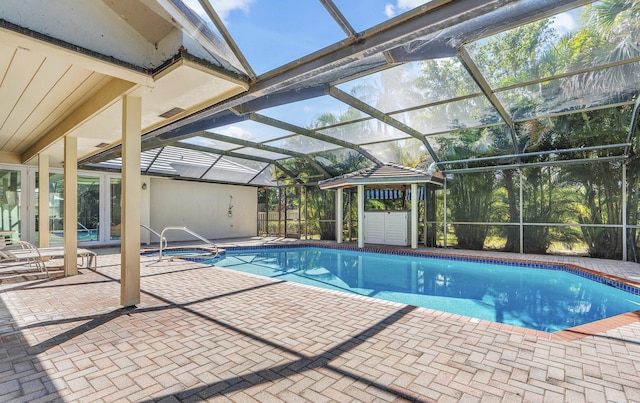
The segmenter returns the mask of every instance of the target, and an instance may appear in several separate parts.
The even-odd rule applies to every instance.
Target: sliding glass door
[[[100,190],[101,178],[96,176],[83,176],[78,176],[78,219],[77,221],[78,241],[83,242],[100,241],[100,210],[101,194]]]
[[[109,206],[110,228],[110,240],[115,241],[120,241],[121,237],[121,178],[117,177],[111,177],[109,180],[109,187],[110,201]]]
[[[105,244],[116,244],[120,241],[121,205],[121,179],[118,174],[84,171],[78,173],[77,184],[77,216],[72,219],[77,222],[76,236],[80,245]],[[39,211],[39,175],[36,168],[32,167],[6,164],[0,164],[0,236],[4,235],[38,244],[40,240],[39,225],[40,216]],[[64,237],[64,175],[60,169],[51,169],[49,175],[49,195],[48,200],[49,216],[44,218],[49,220],[49,245],[62,245]]]
[[[94,244],[117,243],[120,239],[120,178],[112,174],[101,173],[81,172],[77,180],[77,225],[76,234],[79,244],[89,245]],[[64,229],[64,177],[62,172],[50,172],[49,177],[49,244],[54,245],[63,245]],[[36,206],[35,219],[35,242],[39,242],[38,222],[39,218],[38,197],[39,192],[38,183],[38,174],[36,173],[34,198],[31,202]]]
[[[4,169],[0,169],[0,231],[5,235],[12,234],[19,239],[22,234],[22,220],[23,214],[22,209],[23,203],[21,199],[22,191],[22,180],[23,174],[20,170]]]

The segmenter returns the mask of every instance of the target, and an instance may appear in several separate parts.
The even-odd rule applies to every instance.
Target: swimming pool
[[[204,262],[217,266],[268,277],[418,306],[531,329],[553,332],[640,309],[640,289],[624,284],[614,284],[629,291],[615,288],[609,279],[607,285],[593,280],[594,275],[563,266],[532,264],[517,265],[513,262],[487,261],[468,259],[395,255],[318,247],[288,247],[228,249],[222,257]]]

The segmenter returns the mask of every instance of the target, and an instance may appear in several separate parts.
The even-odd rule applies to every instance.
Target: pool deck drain
[[[82,275],[13,285],[1,289],[0,356],[0,401],[185,401],[208,400],[233,401],[466,401],[470,402],[527,401],[640,401],[640,314],[633,313],[550,334],[419,308],[371,300],[209,267],[189,261],[159,262],[152,257],[141,257],[142,302],[133,310],[123,310],[119,305],[120,254],[101,251],[98,271],[81,270]],[[547,261],[571,264],[626,279],[640,272],[640,265],[624,262],[551,256]],[[283,241],[257,238],[227,242],[224,246]],[[546,260],[538,256],[517,255],[518,259]],[[476,255],[474,251],[438,251],[442,252]],[[491,252],[477,255],[514,257]]]

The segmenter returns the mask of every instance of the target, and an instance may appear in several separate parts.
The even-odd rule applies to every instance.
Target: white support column
[[[428,203],[428,187],[425,183],[425,185],[423,185],[424,193],[424,215],[423,219],[424,223],[423,228],[423,232],[424,246],[427,247],[428,245],[428,232],[429,224],[428,226],[429,209],[431,208],[435,208],[435,200],[434,202],[434,206],[430,206]]]
[[[339,244],[343,242],[343,190],[344,189],[340,188],[336,190],[336,200],[335,198],[336,206],[336,242]]]
[[[417,249],[418,245],[418,187],[417,183],[412,183],[411,186],[411,249]]]
[[[133,306],[140,303],[140,227],[141,205],[141,180],[140,165],[141,143],[141,98],[125,96],[122,102],[123,106],[122,111],[122,194],[121,198],[122,218],[121,226],[122,230],[121,247],[121,305],[126,307]]]
[[[77,260],[77,163],[77,138],[66,136],[64,140],[64,215],[63,219],[64,247],[65,252],[64,265],[65,276],[78,275]]]
[[[39,173],[38,186],[39,190],[38,201],[38,209],[39,223],[38,225],[39,239],[38,243],[39,247],[49,247],[50,244],[49,239],[49,182],[49,156],[46,154],[38,154],[38,169]]]
[[[445,174],[445,176],[443,186],[444,187],[443,196],[443,203],[444,207],[443,212],[443,230],[444,230],[443,234],[444,238],[443,243],[444,248],[448,248],[447,239],[447,205],[447,179]]]
[[[627,165],[625,162],[622,166],[622,207],[621,211],[622,219],[622,254],[623,252],[622,260],[627,261],[627,212]]]
[[[524,182],[522,169],[518,169],[519,177],[519,237],[519,250],[522,255],[524,252],[524,214],[523,207],[524,209],[523,196],[523,186]]]
[[[358,248],[364,248],[364,185],[357,185],[357,207],[358,211],[357,214],[358,228]]]

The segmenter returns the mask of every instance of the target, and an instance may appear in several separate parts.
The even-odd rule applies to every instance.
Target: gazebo
[[[444,178],[442,174],[434,172],[434,167],[430,167],[426,170],[422,170],[391,163],[386,163],[351,173],[321,181],[318,184],[321,189],[336,189],[336,243],[342,243],[343,199],[343,189],[357,187],[357,195],[358,248],[364,247],[365,239],[372,240],[376,243],[390,243],[385,241],[384,234],[392,229],[403,231],[404,225],[409,221],[408,229],[411,248],[418,248],[418,213],[419,185],[423,185],[426,190],[434,190],[443,186]],[[383,198],[388,197],[390,193],[399,189],[405,190],[408,186],[411,204],[410,216],[392,215],[390,211],[383,214],[365,213],[365,190],[373,190],[377,197]],[[383,236],[375,237],[370,236],[376,233]]]

